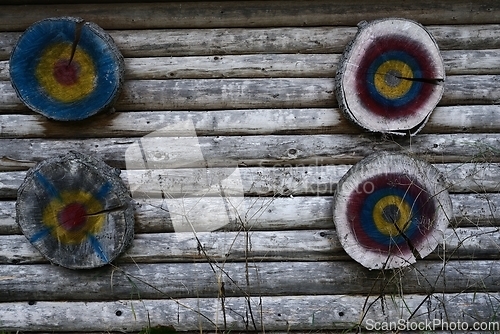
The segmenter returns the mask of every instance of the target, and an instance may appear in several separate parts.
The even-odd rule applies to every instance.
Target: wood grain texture
[[[124,57],[208,56],[235,55],[266,53],[302,53],[306,54],[329,53],[341,53],[346,45],[354,36],[357,29],[353,27],[296,27],[294,28],[238,28],[192,29],[118,30],[109,32]],[[436,40],[441,50],[473,50],[496,49],[500,48],[499,33],[499,25],[498,24],[484,25],[458,25],[426,26]],[[20,34],[19,32],[2,32],[0,36],[0,60],[7,60]]]
[[[323,166],[286,166],[273,168],[265,167],[239,168],[243,191],[246,196],[256,196],[267,197],[271,196],[332,195],[340,178],[345,174],[352,165],[327,165]],[[201,176],[207,173],[206,168],[196,169],[184,168],[180,169],[126,170],[121,172],[121,176],[128,185],[138,180],[147,185],[143,196],[160,197],[161,190],[166,191],[170,197],[181,197],[207,187],[206,196],[214,196],[213,191],[208,191],[208,186],[221,176],[230,174],[234,168],[212,168],[208,171],[213,175],[213,179]],[[433,164],[442,173],[447,183],[447,190],[452,193],[494,193],[500,191],[500,184],[498,180],[500,172],[500,163],[453,163],[449,164]],[[0,200],[16,199],[18,189],[27,174],[23,171],[0,172]]]
[[[499,111],[500,3],[494,0],[420,1],[396,4],[390,0],[332,1],[160,1],[148,4],[110,0],[89,6],[78,1],[44,0],[36,5],[33,0],[20,0],[27,5],[0,6],[0,218],[0,331],[76,332],[137,332],[149,325],[172,325],[179,331],[219,333],[223,331],[289,333],[344,332],[369,319],[392,321],[412,317],[416,322],[434,318],[451,321],[497,321],[499,243]],[[121,168],[124,180],[141,179],[148,191],[134,201],[136,236],[129,251],[115,261],[116,267],[104,267],[81,274],[48,264],[22,235],[15,219],[16,192],[29,167],[71,149],[97,155],[113,166]],[[340,246],[333,224],[332,197],[339,179],[355,163],[368,154],[381,150],[408,152],[433,163],[446,177],[454,209],[444,242],[423,261],[404,271],[367,271],[350,259]],[[445,96],[421,132],[410,140],[371,136],[349,123],[339,112],[333,92],[333,80],[341,52],[356,33],[358,21],[402,16],[422,23],[435,38],[443,56],[447,78]],[[114,113],[99,115],[76,125],[49,121],[23,107],[10,85],[8,58],[21,32],[38,19],[62,15],[82,16],[107,30],[125,57],[126,86]],[[199,161],[180,169],[126,170],[125,151],[139,139],[169,125],[192,120],[197,139],[212,176],[208,178]],[[238,167],[245,197],[237,210],[221,211],[216,192],[208,191],[202,201],[191,194]],[[192,233],[176,233],[168,207],[171,195],[191,206],[195,224],[204,225],[208,219],[230,221],[218,231],[197,233],[202,248]],[[169,140],[188,141],[193,132],[182,128],[171,132]],[[197,158],[189,147],[178,159]],[[165,152],[161,145],[151,154]]]
[[[201,203],[199,198],[184,198],[185,205],[193,208],[190,212],[193,226],[203,226],[207,224],[207,215],[211,221],[218,218],[227,220],[229,215],[229,223],[225,226],[221,226],[221,230],[232,231],[250,230],[255,231],[277,231],[319,229],[331,229],[333,225],[332,208],[333,204],[332,196],[316,196],[276,197],[246,198],[238,211],[233,211],[229,214],[224,210],[220,210],[219,202],[209,197],[205,198]],[[449,223],[454,227],[491,227],[499,225],[500,219],[500,196],[495,193],[481,193],[475,194],[452,194],[453,213]],[[147,200],[138,200],[135,206],[135,230],[139,233],[165,233],[174,232],[174,228],[168,207],[168,203],[163,199],[149,199]],[[15,201],[0,201],[0,234],[22,234],[15,220]],[[179,213],[173,210],[172,214]],[[242,224],[241,218],[245,219]]]
[[[387,271],[369,270],[352,261],[316,262],[259,262],[237,263],[237,262],[126,264],[89,271],[70,271],[66,269],[45,264],[17,265],[0,265],[0,277],[6,277],[0,282],[2,302],[33,300],[45,301],[70,300],[113,300],[130,298],[155,299],[209,297],[214,298],[221,297],[221,283],[224,282],[224,296],[229,297],[260,296],[289,296],[291,291],[296,295],[320,295],[325,296],[333,293],[337,295],[348,294],[355,295],[411,293],[426,294],[437,292],[444,293],[489,292],[493,293],[497,291],[499,270],[495,260],[480,260],[472,261],[462,260],[445,262],[443,267],[443,261],[420,261],[408,268],[396,271]]]
[[[296,134],[347,134],[358,135],[364,132],[343,117],[337,108],[313,108],[287,109],[273,109],[209,110],[200,112],[182,111],[143,111],[121,112],[99,116],[74,124],[64,124],[48,121],[44,117],[33,114],[0,114],[0,138],[95,138],[118,137],[136,137],[148,135],[164,126],[181,122],[191,121],[198,136]],[[500,123],[495,120],[500,110],[500,105],[464,105],[436,107],[428,122],[421,132],[428,134],[485,133],[495,133],[500,131]],[[172,131],[172,135],[185,136],[191,135],[183,128]],[[20,128],[17,124],[24,124]]]
[[[188,79],[158,80],[137,80],[125,82],[121,96],[115,106],[116,111],[155,110],[206,110],[229,109],[270,108],[329,108],[338,106],[334,94],[334,85],[333,78],[261,78],[259,79],[206,79],[192,80]],[[441,106],[461,104],[467,105],[480,104],[494,104],[500,101],[499,75],[488,75],[478,76],[469,75],[465,76],[450,76],[446,81],[444,94],[439,104]],[[3,110],[11,111],[27,111],[8,82],[0,81],[0,102],[3,106]],[[162,95],[165,99],[157,99]]]
[[[166,79],[244,78],[251,77],[256,78],[263,77],[267,78],[276,77],[334,77],[340,55],[336,54],[253,54],[249,55],[199,56],[159,57],[125,58],[125,79],[130,80],[153,79],[157,80]],[[441,52],[444,62],[445,69],[447,75],[480,74],[500,74],[497,64],[500,60],[500,50],[494,49],[492,50],[453,50]],[[5,60],[0,62],[0,80],[9,80],[9,63]]]
[[[184,168],[199,167],[234,167],[238,166],[267,167],[303,166],[333,164],[352,164],[371,153],[382,150],[398,152],[419,156],[432,163],[484,162],[496,163],[500,161],[500,152],[495,148],[499,146],[500,136],[496,134],[470,134],[423,134],[414,138],[400,138],[392,139],[366,135],[351,136],[347,135],[286,135],[198,137],[191,144],[197,148],[183,153]],[[58,139],[49,140],[37,139],[4,139],[4,144],[0,149],[0,170],[24,170],[28,162],[34,163],[56,155],[60,152],[76,151],[97,156],[113,167],[125,168],[125,151],[139,139],[135,138],[98,138],[96,139],[66,140]],[[153,155],[158,153],[160,157],[166,154],[164,146],[148,146],[148,152]],[[204,157],[204,161],[199,160],[199,154],[195,151],[200,149]]]
[[[458,293],[444,294],[436,293],[427,295],[413,295],[409,294],[385,299],[378,296],[347,296],[343,295],[231,298],[224,298],[224,305],[221,299],[213,298],[200,298],[132,301],[128,299],[108,302],[38,302],[29,304],[25,302],[0,304],[0,318],[6,330],[28,329],[41,331],[68,330],[87,332],[98,331],[104,329],[108,331],[138,331],[148,325],[172,325],[178,331],[195,330],[201,326],[205,329],[218,331],[229,328],[233,330],[278,331],[302,330],[313,331],[325,329],[351,329],[359,326],[366,327],[368,319],[388,322],[409,319],[413,322],[423,322],[427,319],[438,319],[449,322],[458,321],[465,322],[472,327],[475,322],[492,322],[490,329],[497,330],[493,306],[500,298],[498,293]]]
[[[89,20],[94,21],[106,29],[133,29],[139,27],[144,29],[177,28],[249,27],[347,25],[354,25],[362,20],[398,16],[411,17],[425,24],[445,24],[452,22],[459,24],[474,24],[489,23],[495,20],[494,12],[499,9],[496,1],[484,1],[472,4],[466,1],[453,1],[437,4],[432,1],[421,1],[417,3],[404,3],[396,6],[390,1],[381,1],[365,0],[354,4],[347,1],[314,1],[313,3],[305,1],[295,1],[291,3],[284,1],[253,1],[249,3],[237,3],[220,1],[208,2],[177,2],[157,3],[152,6],[147,4],[135,3],[122,6],[100,3],[90,8],[75,1],[64,2],[51,0],[40,1],[21,0],[23,1],[5,1],[15,4],[27,4],[60,3],[56,5],[30,6],[23,8],[12,6],[4,6],[0,20],[0,30],[23,30],[34,21],[53,16],[82,16]],[[421,7],[433,10],[422,12]]]
[[[115,261],[120,265],[127,263],[171,263],[176,262],[187,263],[212,261],[219,262],[246,262],[299,261],[348,261],[350,258],[345,252],[339,241],[335,230],[304,230],[258,231],[250,229],[249,231],[226,232],[213,233],[209,232],[189,233],[146,233],[137,235],[131,248]],[[448,229],[445,234],[443,242],[439,244],[437,249],[427,257],[427,260],[473,260],[496,259],[500,258],[497,250],[500,245],[500,237],[498,233],[498,227],[458,227]],[[0,264],[40,264],[47,263],[46,259],[21,235],[0,235]]]

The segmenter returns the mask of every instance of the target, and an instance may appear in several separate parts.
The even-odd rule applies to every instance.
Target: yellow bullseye
[[[69,65],[72,49],[72,43],[58,43],[47,47],[43,52],[37,65],[35,71],[35,75],[42,88],[45,90],[50,97],[61,102],[68,103],[74,102],[84,98],[93,91],[95,87],[96,71],[93,61],[87,52],[77,46],[73,59]]]
[[[93,197],[91,193],[80,191],[65,191],[60,194],[60,197],[53,199],[44,210],[42,220],[45,225],[50,228],[53,235],[59,242],[66,244],[78,244],[82,242],[86,239],[88,234],[96,234],[102,229],[104,222],[104,215],[97,213],[104,211],[101,203]],[[84,219],[83,223],[75,228],[68,227],[74,223],[70,221],[61,221],[61,214],[67,207],[76,204],[83,206],[85,209],[84,215],[80,217],[71,217],[74,219]]]
[[[403,79],[401,78],[413,78],[413,71],[406,63],[396,60],[389,60],[381,64],[376,71],[374,81],[376,90],[384,97],[388,99],[395,99],[403,97],[410,89],[412,85],[412,81]]]
[[[395,236],[399,235],[407,229],[410,225],[412,209],[408,203],[402,198],[398,196],[390,195],[392,196],[386,196],[382,198],[374,205],[372,216],[378,231],[387,236]],[[393,211],[389,213],[388,211]]]

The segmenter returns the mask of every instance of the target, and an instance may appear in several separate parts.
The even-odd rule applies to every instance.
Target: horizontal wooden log
[[[500,270],[497,260],[420,261],[408,268],[392,271],[369,270],[352,261],[314,262],[254,262],[250,260],[246,263],[227,262],[185,263],[125,264],[114,267],[110,266],[94,270],[74,271],[48,264],[14,265],[0,265],[0,297],[2,301],[111,300],[133,298],[155,299],[166,298],[217,297],[221,296],[221,287],[224,282],[224,296],[287,296],[291,293],[299,295],[358,294],[409,294],[414,293],[427,294],[431,293],[498,292]]]
[[[125,58],[125,79],[134,80],[195,79],[218,78],[249,78],[298,77],[334,77],[335,75],[340,54],[254,54],[247,55],[205,56],[130,58]],[[496,65],[500,62],[500,50],[463,50],[441,51],[447,75],[455,75],[472,74],[476,75],[491,74],[500,74],[500,71]],[[0,80],[10,80],[9,71],[9,61],[0,61]]]
[[[269,108],[329,108],[337,106],[334,91],[334,85],[333,78],[261,78],[259,79],[198,79],[148,80],[126,81],[124,85],[124,89],[115,107],[117,111],[144,110],[205,110],[228,109]],[[446,79],[444,95],[439,104],[441,106],[461,104],[492,104],[500,102],[500,75],[469,75],[465,76],[451,76]],[[0,81],[0,101],[3,111],[27,111],[27,107],[20,101],[10,83],[5,81]]]
[[[165,137],[150,137],[143,143],[151,157],[163,157],[167,154],[173,154],[168,163],[182,162],[182,168],[201,167],[239,167],[253,166],[268,167],[302,166],[337,164],[352,164],[374,151],[397,151],[420,157],[432,163],[481,162],[496,163],[500,161],[500,134],[448,134],[438,135],[424,134],[408,138],[381,138],[375,135],[366,134],[357,136],[343,135],[306,135],[226,136],[190,138],[186,137],[170,137],[168,144],[165,144]],[[50,157],[73,150],[99,157],[114,168],[145,169],[134,167],[143,165],[142,157],[136,156],[131,150],[127,155],[129,166],[125,163],[126,152],[133,144],[137,145],[137,138],[98,138],[76,140],[4,139],[0,151],[0,171],[24,169]],[[200,161],[200,150],[204,157]],[[156,163],[161,164],[161,159]]]
[[[296,1],[292,3],[284,1],[253,1],[249,3],[217,2],[186,2],[181,4],[177,2],[149,5],[140,3],[115,5],[100,3],[94,5],[90,8],[73,0],[58,5],[30,6],[25,7],[13,6],[4,6],[0,15],[0,30],[9,31],[22,31],[35,21],[54,16],[80,16],[90,21],[94,21],[105,29],[133,29],[139,27],[146,29],[171,28],[185,28],[244,27],[297,26],[354,25],[360,21],[393,16],[406,16],[425,24],[475,24],[488,23],[496,21],[495,11],[499,9],[497,2],[491,0],[472,3],[465,1],[455,1],[444,4],[437,4],[430,0],[395,5],[390,1],[381,1],[365,0],[354,4],[348,1],[313,1]],[[23,1],[10,1],[15,4],[25,3],[40,4],[53,1]],[[69,5],[72,1],[76,4]]]
[[[0,321],[4,330],[65,331],[79,331],[84,332],[103,331],[139,331],[149,326],[172,326],[176,331],[224,330],[239,331],[282,331],[288,333],[292,331],[353,330],[359,327],[374,326],[375,322],[396,323],[401,320],[410,330],[412,326],[424,326],[439,320],[442,326],[427,327],[434,330],[443,329],[443,325],[448,325],[448,333],[451,324],[461,323],[470,330],[476,326],[483,326],[484,331],[493,332],[499,329],[495,306],[500,298],[500,293],[459,293],[447,294],[438,293],[427,295],[406,295],[381,298],[377,295],[367,296],[353,296],[339,295],[233,298],[203,298],[148,300],[133,300],[127,299],[108,302],[34,302],[0,303]]]
[[[132,247],[123,255],[117,259],[118,264],[129,263],[199,262],[214,261],[220,263],[227,261],[235,262],[294,261],[319,261],[350,260],[349,256],[345,253],[334,230],[242,231],[235,232],[200,232],[195,235],[191,233],[175,233],[139,234],[135,236]],[[499,259],[500,236],[498,227],[474,227],[472,228],[451,228],[447,230],[443,241],[434,252],[427,256],[425,260],[454,260],[458,259],[463,260]],[[0,264],[25,264],[48,263],[44,257],[30,244],[24,236],[18,235],[0,236]]]
[[[243,230],[262,231],[318,229],[334,229],[332,214],[332,196],[305,196],[303,197],[246,197],[237,210],[227,211],[221,208],[220,203],[217,198],[206,197],[200,202],[200,198],[188,198],[184,200],[185,206],[192,208],[189,213],[192,225],[199,231],[206,229],[210,222],[216,221],[225,222],[220,224],[219,229],[230,231],[239,231]],[[478,226],[485,227],[496,226],[500,224],[500,195],[495,193],[488,194],[452,194],[453,214],[450,218],[450,226],[474,227]],[[168,201],[161,199],[138,200],[135,207],[136,221],[135,230],[139,233],[157,233],[174,232],[174,226],[170,214],[179,214],[179,212],[168,210]],[[0,201],[0,234],[21,234],[15,219],[15,201]]]
[[[271,168],[265,167],[238,168],[241,179],[241,191],[246,196],[270,196],[333,195],[338,181],[349,169],[353,165],[327,165],[323,166],[304,166]],[[233,172],[234,168],[227,168],[193,169],[182,168],[178,169],[132,170],[123,170],[121,176],[130,187],[141,182],[143,191],[141,195],[160,199],[162,190],[170,197],[184,197],[197,192],[203,191],[204,196],[219,196],[219,191],[214,192],[210,186]],[[452,193],[471,193],[483,194],[500,191],[500,185],[498,181],[500,177],[500,163],[453,163],[451,164],[433,164],[442,173],[447,183],[448,191]],[[17,191],[27,173],[23,171],[0,172],[0,199],[16,199]]]
[[[345,134],[358,135],[363,131],[343,117],[337,108],[304,108],[302,109],[263,109],[219,110],[199,112],[181,111],[163,111],[151,112],[147,111],[119,112],[97,116],[78,123],[66,123],[54,122],[34,113],[28,114],[0,114],[0,138],[93,138],[130,136],[134,137],[145,136],[166,125],[182,122],[191,121],[198,136],[257,135],[276,134]],[[495,120],[500,111],[500,105],[477,105],[461,106],[437,107],[432,113],[430,119],[420,133],[487,133],[500,132],[500,123]],[[193,135],[181,127],[172,130],[172,135],[185,136]],[[24,124],[20,128],[17,124]]]
[[[125,57],[148,57],[193,56],[235,55],[265,53],[305,53],[309,54],[324,53],[341,53],[357,31],[357,27],[315,27],[307,28],[298,27],[294,28],[275,28],[251,29],[235,28],[201,29],[188,29],[126,30],[109,31],[117,46]],[[430,26],[426,27],[435,38],[441,50],[473,50],[496,49],[500,48],[500,25],[496,24],[489,25],[450,25]],[[21,33],[17,32],[1,32],[0,37],[0,60],[8,60],[13,47]]]

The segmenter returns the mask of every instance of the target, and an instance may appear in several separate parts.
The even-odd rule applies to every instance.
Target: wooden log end
[[[371,269],[389,269],[407,266],[431,253],[442,240],[446,229],[452,216],[452,204],[442,176],[436,168],[427,162],[399,153],[379,152],[366,157],[351,168],[339,181],[334,197],[333,216],[340,241],[348,254],[364,266]]]
[[[431,34],[420,24],[411,20],[396,18],[391,18],[368,22],[361,22],[356,36],[346,47],[340,60],[335,82],[335,89],[340,108],[349,120],[370,131],[403,135],[413,135],[419,132],[427,121],[432,111],[440,100],[444,90],[445,71],[443,61],[437,43]]]
[[[76,152],[71,152],[65,155],[47,159],[28,171],[25,179],[19,188],[16,206],[16,220],[27,239],[50,261],[61,266],[73,269],[95,268],[110,263],[131,244],[134,234],[134,219],[133,208],[128,190],[119,176],[119,170],[109,166],[99,159]]]
[[[56,17],[42,20],[35,23],[26,30],[20,37],[11,54],[9,67],[11,82],[20,100],[30,109],[51,119],[63,121],[72,121],[81,120],[103,111],[110,110],[118,97],[123,83],[124,71],[124,59],[110,35],[93,22],[87,22],[80,18],[70,17]]]

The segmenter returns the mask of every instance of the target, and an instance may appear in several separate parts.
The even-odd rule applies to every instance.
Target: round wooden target
[[[20,100],[31,109],[49,118],[63,121],[82,120],[102,111],[109,109],[118,97],[123,80],[124,70],[124,62],[123,57],[109,35],[97,25],[79,18],[67,17],[45,19],[37,22],[28,28],[20,37],[12,52],[10,59],[10,75],[12,84]]]
[[[345,49],[340,61],[336,77],[336,94],[339,105],[346,117],[365,129],[376,132],[414,135],[424,126],[432,111],[440,100],[444,90],[445,71],[443,61],[435,39],[424,27],[415,22],[404,19],[393,18],[374,21],[370,23],[360,22],[358,33]]]
[[[401,154],[381,152],[369,156],[354,165],[339,182],[334,197],[333,217],[340,241],[347,253],[355,260],[370,269],[389,269],[407,266],[431,253],[442,240],[452,213],[452,203],[445,187],[443,178],[435,167],[426,162]]]
[[[45,160],[30,170],[18,191],[16,206],[17,221],[23,233],[34,246],[51,262],[67,268],[76,269],[100,267],[112,261],[130,245],[134,234],[134,215],[128,190],[119,176],[119,169],[112,168],[102,161],[92,157],[75,152],[71,152],[65,155]]]

